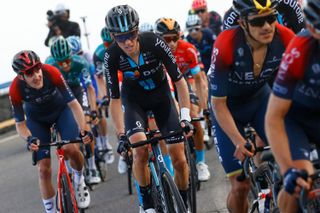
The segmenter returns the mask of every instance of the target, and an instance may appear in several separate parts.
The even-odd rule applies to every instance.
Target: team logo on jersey
[[[124,78],[131,79],[138,79],[140,76],[140,72],[137,70],[133,71],[127,71],[122,74],[124,74]]]
[[[320,72],[320,65],[316,63],[317,64],[313,64],[312,67],[312,69],[314,73],[315,74],[319,74]]]
[[[243,57],[244,53],[244,52],[243,48],[239,48],[238,47],[237,52],[240,57]]]

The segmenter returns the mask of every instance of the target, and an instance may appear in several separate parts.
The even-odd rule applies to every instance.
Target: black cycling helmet
[[[156,21],[155,26],[155,33],[161,36],[165,34],[179,34],[180,32],[180,26],[177,21],[171,18],[160,18]]]
[[[250,15],[258,14],[262,13],[266,11],[270,11],[277,8],[279,2],[276,0],[233,0],[233,7],[236,12],[242,17]]]
[[[307,0],[307,4],[305,6],[303,10],[305,15],[306,22],[312,26],[314,28],[320,31],[320,0]]]
[[[41,62],[39,57],[34,51],[30,50],[23,50],[14,55],[12,62],[12,67],[14,71],[18,74],[21,74],[30,69],[40,64],[41,66]]]
[[[114,7],[108,11],[107,15],[105,18],[106,27],[109,29],[110,33],[119,33],[128,32],[132,30],[137,29],[139,24],[139,18],[138,14],[135,9],[128,5],[120,5],[115,7]]]

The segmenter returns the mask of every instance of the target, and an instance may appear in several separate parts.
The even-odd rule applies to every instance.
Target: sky
[[[62,3],[66,5],[70,10],[70,20],[78,22],[81,28],[81,37],[83,49],[88,50],[86,39],[84,35],[84,25],[80,17],[86,16],[86,24],[89,35],[90,52],[93,52],[97,46],[101,43],[100,32],[105,23],[105,16],[112,7],[122,4],[128,4],[137,10],[140,18],[140,23],[146,22],[153,23],[160,17],[170,17],[176,19],[182,28],[184,29],[187,13],[191,6],[192,0],[105,0],[101,1],[93,0],[89,1],[79,0],[41,0],[31,0],[27,1],[23,0],[12,0],[6,1],[6,5],[1,6],[2,10],[0,14],[0,22],[2,30],[0,42],[0,84],[10,81],[16,76],[11,67],[11,62],[14,55],[21,50],[28,49],[35,51],[40,57],[43,62],[49,54],[49,48],[44,45],[44,41],[47,35],[49,30],[47,26],[46,13],[48,9],[54,10],[57,4]],[[231,5],[233,0],[207,0],[209,10],[216,10],[221,16]]]

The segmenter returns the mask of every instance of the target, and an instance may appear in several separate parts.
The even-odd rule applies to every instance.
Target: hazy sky
[[[49,49],[44,45],[44,41],[47,35],[48,31],[46,24],[46,11],[49,9],[54,9],[58,3],[63,3],[68,6],[71,12],[71,16],[70,20],[76,21],[80,24],[82,36],[81,36],[84,49],[88,49],[84,35],[84,26],[80,18],[82,16],[87,16],[87,27],[89,34],[90,50],[93,51],[101,43],[100,34],[101,28],[105,25],[104,18],[110,8],[120,4],[129,4],[137,10],[140,18],[140,23],[145,22],[149,22],[153,23],[160,17],[171,17],[177,20],[184,29],[188,10],[190,9],[192,0],[109,0],[99,1],[93,0],[89,1],[79,0],[68,0],[64,1],[58,0],[11,0],[6,2],[6,6],[3,5],[0,13],[0,17],[2,30],[0,42],[0,84],[12,80],[15,75],[11,67],[11,61],[14,54],[24,49],[31,49],[40,55],[42,62],[49,54]],[[209,10],[215,10],[222,15],[232,5],[232,0],[208,0],[208,4]]]

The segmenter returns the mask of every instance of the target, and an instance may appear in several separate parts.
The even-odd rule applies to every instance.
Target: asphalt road
[[[0,136],[0,213],[37,213],[44,212],[38,186],[37,167],[31,166],[31,154],[24,150],[24,142],[17,136],[15,130]],[[118,174],[117,169],[118,155],[115,161],[108,169],[107,181],[96,186],[91,193],[92,202],[90,207],[85,211],[92,213],[114,212],[121,213],[138,213],[138,208],[137,204],[138,202],[135,191],[133,195],[128,195],[126,175],[122,175]],[[217,158],[215,149],[213,148],[206,153],[208,163],[211,174],[211,179],[207,182],[201,184],[201,190],[197,193],[198,213],[227,212],[225,206],[226,196],[230,187],[223,170]],[[53,160],[54,182],[57,168],[55,153],[52,151]],[[115,139],[112,143],[115,149]]]

